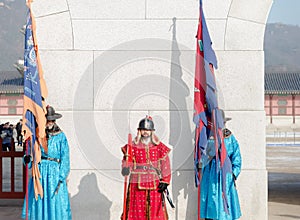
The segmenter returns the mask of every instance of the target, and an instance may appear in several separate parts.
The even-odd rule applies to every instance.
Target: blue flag
[[[39,60],[38,48],[37,48],[35,32],[35,23],[33,17],[31,13],[30,3],[28,3],[29,10],[27,18],[25,33],[24,67],[24,99],[23,122],[24,138],[27,143],[27,154],[31,154],[33,158],[32,172],[32,176],[34,181],[34,186],[35,196],[37,200],[39,194],[43,198],[43,190],[39,181],[40,175],[38,168],[38,164],[41,159],[41,152],[40,145],[42,145],[45,139],[45,126],[46,124],[45,109],[43,106],[43,98],[46,98],[47,91],[45,83],[43,76],[42,69]]]

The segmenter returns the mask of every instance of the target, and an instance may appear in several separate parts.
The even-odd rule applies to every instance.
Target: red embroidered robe
[[[161,142],[156,145],[152,143],[146,145],[140,142],[140,143],[132,145],[132,153],[133,163],[129,165],[131,170],[127,197],[127,213],[126,211],[127,220],[167,220],[168,218],[166,207],[166,202],[168,201],[163,202],[162,197],[162,193],[158,192],[158,188],[159,182],[164,182],[168,184],[170,183],[171,176],[170,161],[168,155],[170,149]],[[127,144],[121,149],[125,155],[127,148]],[[125,166],[125,160],[123,159],[122,166]]]

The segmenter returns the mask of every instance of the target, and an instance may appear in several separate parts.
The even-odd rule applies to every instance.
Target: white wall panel
[[[73,49],[73,36],[72,31],[71,20],[68,12],[61,13],[43,17],[36,18],[36,24],[37,42],[39,49],[52,50],[68,50]]]
[[[265,25],[260,23],[251,22],[244,20],[229,17],[227,21],[225,41],[225,50],[259,50],[263,51],[263,41],[264,37]]]
[[[263,72],[264,68],[263,51],[219,51],[217,55],[219,63],[219,68],[216,72],[216,79],[218,91],[218,95],[219,103],[222,108],[233,110],[264,110],[264,79],[263,74],[256,74],[259,72]]]
[[[132,19],[145,19],[145,2],[140,0],[124,0],[120,1],[114,0],[68,0],[71,15],[73,19],[117,19],[121,20]]]
[[[269,12],[271,6],[273,2],[273,0],[263,0],[257,1],[237,0],[233,0],[231,5],[229,15],[227,16],[237,18],[249,21],[252,21],[260,23],[265,24],[267,20],[267,16]]]
[[[47,101],[52,104],[63,110],[79,109],[83,110],[91,110],[93,107],[93,51],[41,51],[41,61],[43,66],[44,72],[44,76],[49,92]],[[79,93],[86,98],[79,101],[77,93]],[[78,101],[80,104],[76,105],[73,103],[77,103]],[[79,88],[84,88],[82,89],[79,92]]]

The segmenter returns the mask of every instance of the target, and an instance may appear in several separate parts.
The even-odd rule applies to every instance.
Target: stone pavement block
[[[17,220],[21,219],[22,208],[23,204],[23,199],[0,199],[0,219],[3,220]]]

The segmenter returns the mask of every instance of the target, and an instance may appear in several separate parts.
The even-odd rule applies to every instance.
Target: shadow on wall
[[[178,211],[186,209],[185,219],[195,219],[197,211],[197,189],[195,188],[193,170],[193,135],[191,130],[190,119],[186,100],[190,93],[190,92],[188,87],[182,78],[183,74],[182,68],[180,60],[181,52],[179,49],[176,37],[176,18],[173,18],[173,34],[172,45],[170,91],[169,97],[170,119],[170,132],[169,143],[173,148],[173,161],[172,168],[174,171],[172,175],[172,191],[175,207],[175,214],[176,220],[181,220]],[[182,192],[186,203],[186,207],[179,207],[179,202],[177,201],[183,198],[178,198]],[[188,57],[191,54],[185,53]],[[195,56],[190,56],[192,60]]]
[[[92,174],[88,174],[81,179],[79,187],[79,191],[76,195],[71,198],[71,209],[76,211],[72,211],[72,216],[74,220],[84,219],[85,220],[106,219],[110,219],[110,210],[112,203],[106,196],[101,193],[98,187],[97,180],[95,173],[90,173]]]

